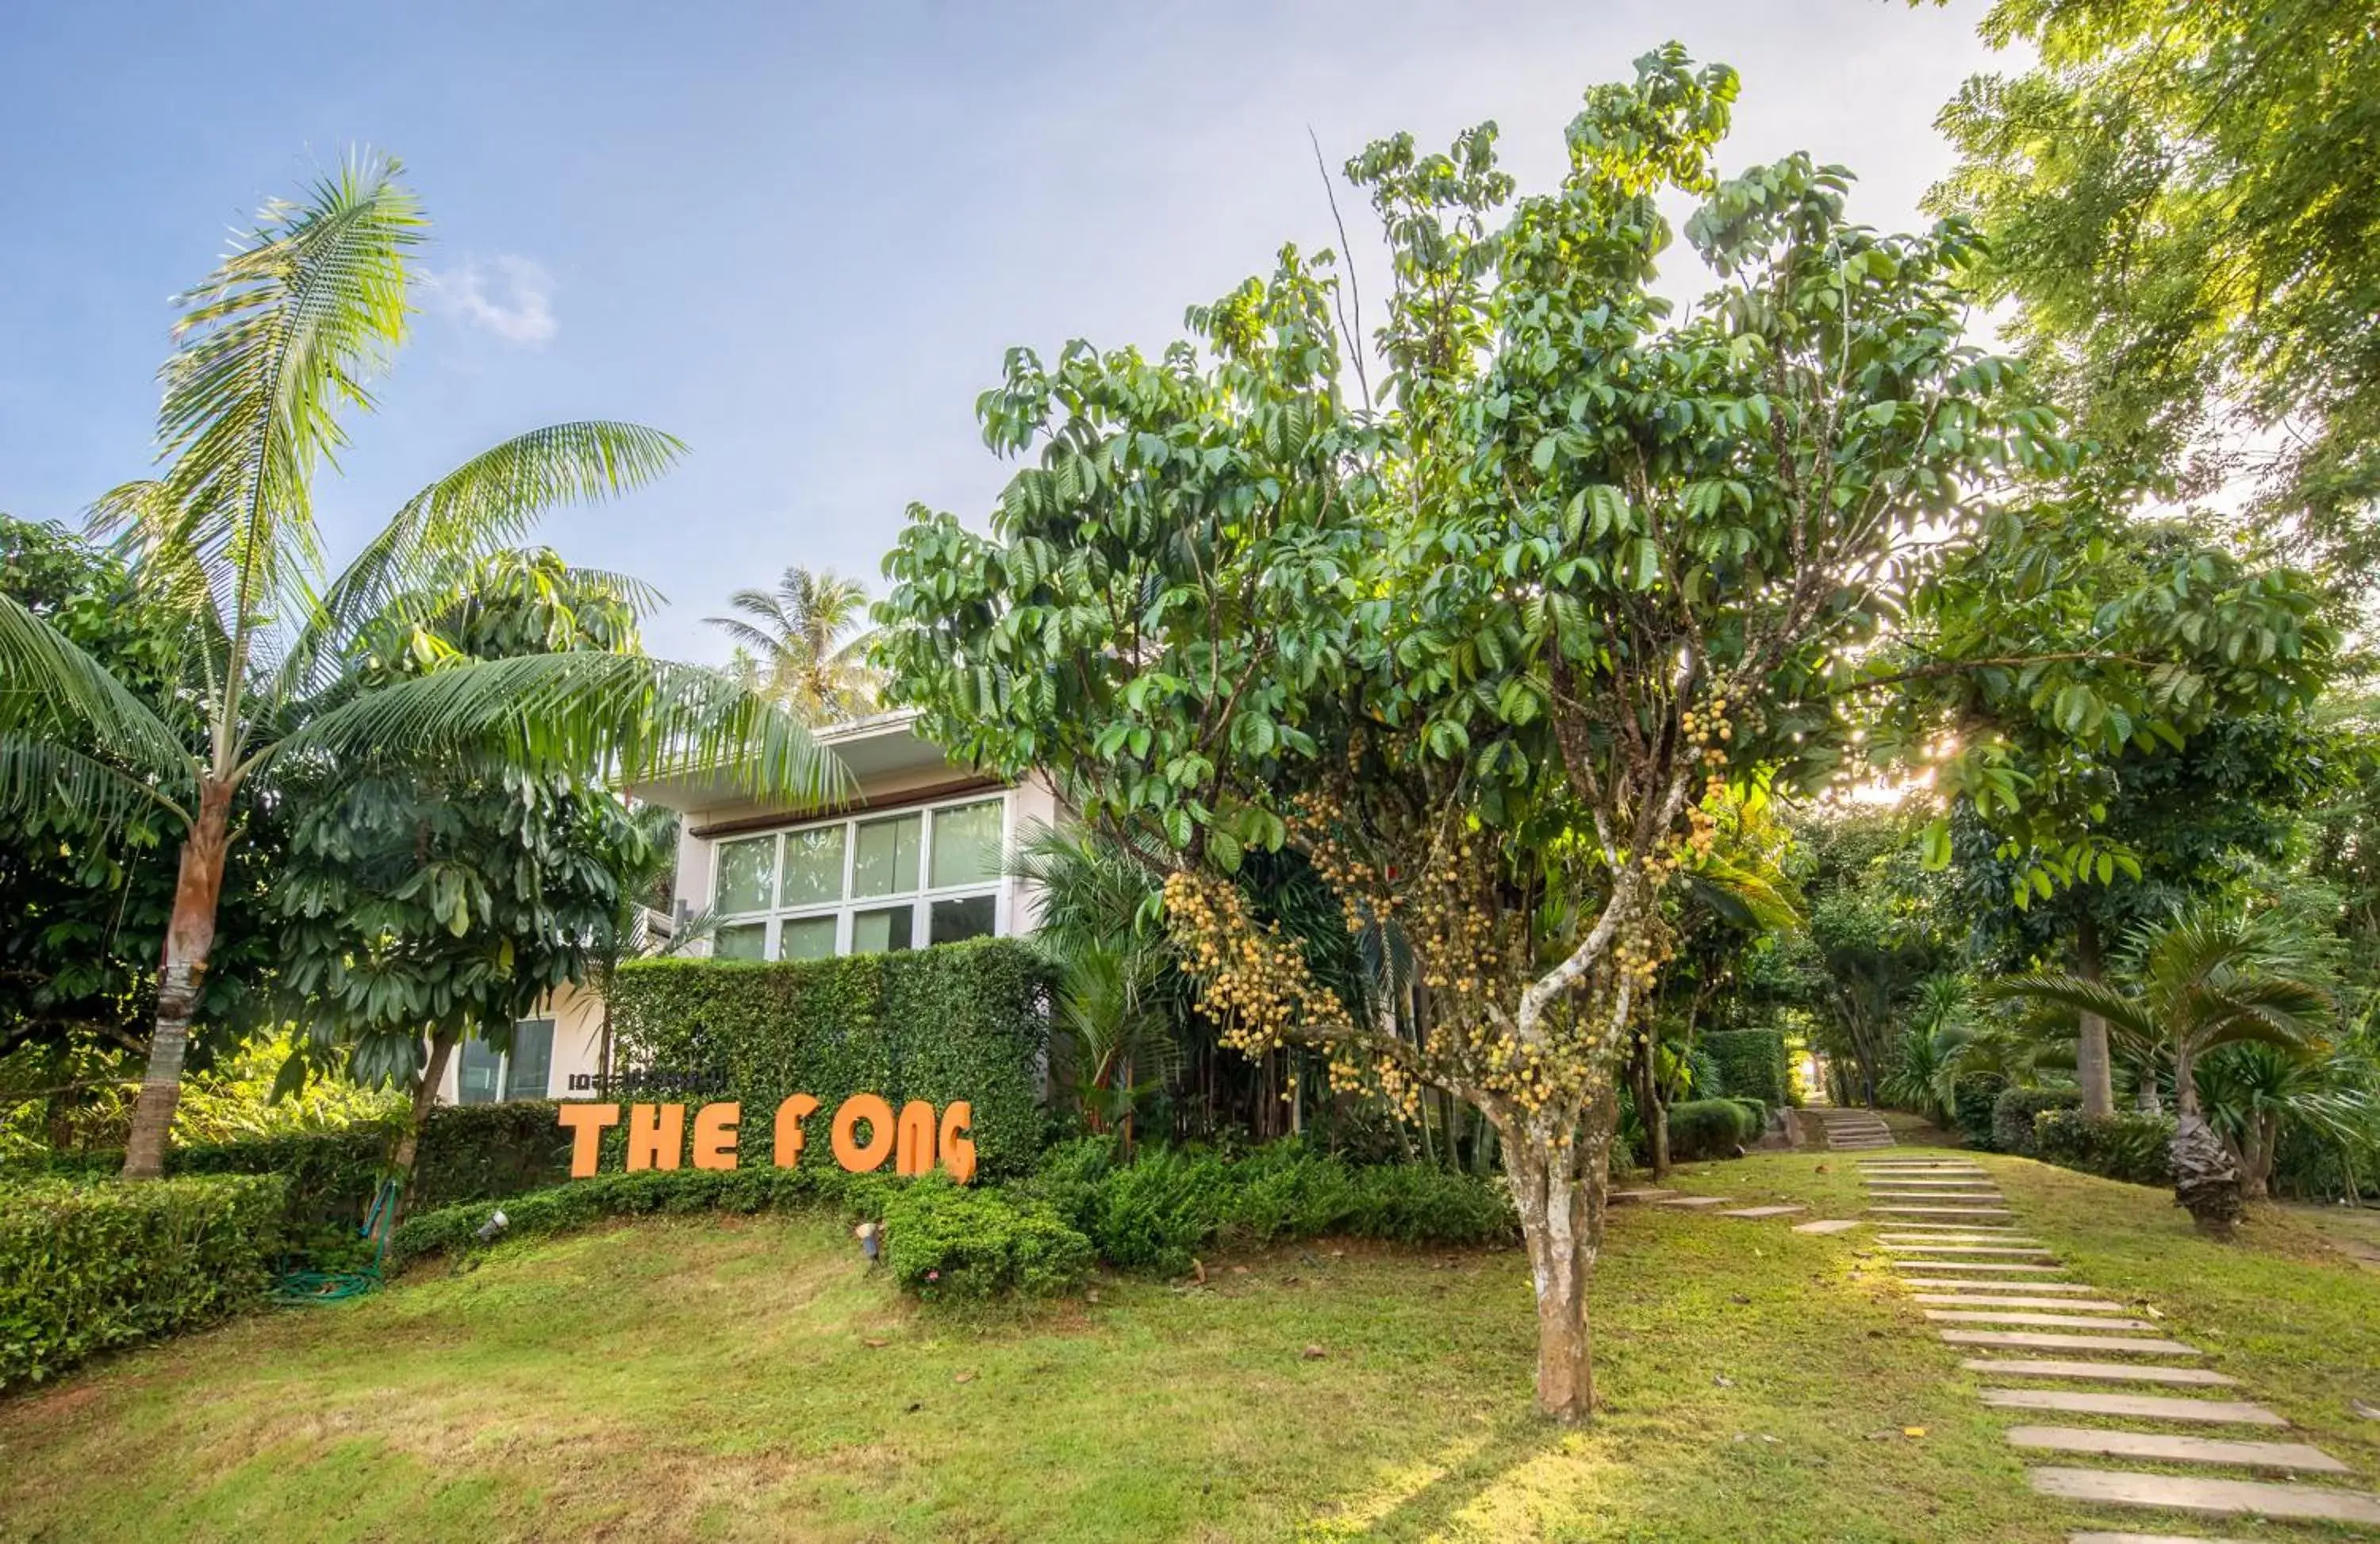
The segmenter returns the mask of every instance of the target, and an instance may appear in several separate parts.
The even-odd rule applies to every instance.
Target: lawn
[[[1780,1223],[1638,1209],[1618,1214],[1596,1296],[1605,1416],[1591,1431],[1551,1430],[1527,1414],[1531,1316],[1519,1251],[1430,1253],[1330,1244],[1209,1263],[1205,1286],[1108,1279],[1091,1300],[984,1317],[914,1305],[868,1272],[840,1229],[812,1217],[656,1221],[495,1253],[475,1270],[434,1267],[370,1299],[272,1314],[120,1357],[0,1407],[0,1538],[43,1539],[1198,1539],[2058,1540],[2069,1526],[2121,1520],[2032,1497],[1971,1380],[1851,1235],[1797,1236]],[[2380,1477],[2380,1423],[2355,1418],[2347,1401],[2380,1397],[2380,1279],[2331,1249],[2306,1218],[2275,1210],[2232,1249],[2199,1242],[2161,1195],[1986,1156],[2032,1227],[2063,1245],[2085,1277],[2148,1303],[2370,1484]],[[1854,1214],[1851,1164],[1821,1155],[1766,1154],[1682,1173],[1681,1186]],[[2348,1535],[2232,1525],[2234,1538],[2318,1538]]]

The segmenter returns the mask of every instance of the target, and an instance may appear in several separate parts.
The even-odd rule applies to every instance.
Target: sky
[[[147,470],[174,294],[200,278],[265,199],[295,194],[358,145],[398,154],[434,225],[416,272],[414,335],[316,499],[329,545],[342,554],[439,472],[507,435],[564,419],[631,419],[679,435],[690,454],[664,480],[621,501],[557,512],[537,535],[574,562],[637,574],[668,597],[646,632],[655,653],[722,661],[726,643],[701,620],[794,562],[858,577],[880,591],[880,562],[913,502],[983,525],[1010,468],[983,448],[972,407],[1014,344],[1052,352],[1071,337],[1156,350],[1179,334],[1182,312],[1269,268],[1279,245],[1337,246],[1309,130],[1333,169],[1374,137],[1406,128],[1428,148],[1488,117],[1524,191],[1550,187],[1563,168],[1560,131],[1588,84],[1627,78],[1633,58],[1670,37],[1743,75],[1723,171],[1804,150],[1859,174],[1851,213],[1875,226],[1907,227],[1950,157],[1930,123],[1967,75],[2003,67],[1974,37],[1980,0],[1913,7],[1877,0],[1309,0],[1190,4],[776,3],[175,4],[0,4],[0,513],[77,523],[98,492]],[[1341,188],[1359,276],[1378,262],[1368,209]],[[1663,284],[1682,298],[1699,287],[1682,247]]]

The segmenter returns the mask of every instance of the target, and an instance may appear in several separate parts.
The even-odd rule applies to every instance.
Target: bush
[[[95,1353],[188,1328],[262,1302],[281,1240],[287,1185],[276,1176],[180,1178],[129,1185],[114,1182],[30,1182],[0,1191],[0,1388],[45,1379]]]
[[[2034,1150],[2046,1161],[2130,1183],[2163,1186],[2173,1184],[2170,1150],[2176,1122],[2170,1115],[2122,1112],[2107,1117],[2087,1117],[2077,1109],[2052,1109],[2035,1116]]]
[[[1746,1104],[1722,1099],[1682,1101],[1669,1108],[1668,1118],[1670,1156],[1673,1161],[1689,1161],[1731,1155],[1734,1149],[1756,1137],[1760,1120],[1747,1110]]]
[[[1970,1147],[1982,1150],[1997,1150],[1994,1122],[1997,1100],[2008,1083],[2004,1076],[1994,1073],[1978,1073],[1962,1076],[1954,1081],[1951,1112],[1954,1125]]]
[[[1707,1053],[1718,1076],[1716,1088],[1698,1091],[1758,1100],[1766,1111],[1780,1109],[1791,1103],[1791,1080],[1783,1034],[1774,1029],[1745,1029],[1707,1033],[1701,1038],[1701,1048]]]
[[[1081,1286],[1093,1263],[1092,1242],[1048,1206],[995,1188],[965,1188],[934,1173],[898,1188],[885,1204],[885,1259],[900,1286],[922,1295],[983,1299],[1002,1295],[1047,1296],[1062,1295]]]
[[[878,1092],[892,1101],[970,1102],[979,1170],[988,1177],[1028,1172],[1041,1139],[1040,1086],[1053,968],[1032,945],[1016,939],[990,939],[905,952],[781,964],[661,959],[633,962],[617,972],[610,997],[617,1042],[629,1064],[718,1075],[747,1110],[772,1111],[790,1093],[808,1091],[821,1101],[808,1134],[815,1150],[825,1151],[827,1124],[843,1099],[858,1092]]]
[[[1992,1145],[1998,1151],[2037,1157],[2035,1142],[2035,1117],[2044,1111],[2078,1109],[2082,1096],[2076,1088],[2003,1088],[1993,1104]]]

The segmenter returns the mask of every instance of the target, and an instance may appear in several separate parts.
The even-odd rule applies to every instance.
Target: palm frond
[[[113,827],[139,809],[161,809],[187,825],[189,817],[186,807],[156,785],[68,748],[0,731],[0,813],[24,820],[42,814],[98,828]]]
[[[1988,988],[1984,995],[1993,1000],[2022,998],[2074,1013],[2096,1015],[2111,1026],[2148,1044],[2161,1039],[2155,1020],[2141,1002],[2102,983],[2061,973],[2031,973],[2007,978]]]
[[[608,777],[625,784],[695,774],[725,780],[757,799],[805,803],[827,800],[847,791],[847,772],[798,719],[710,670],[637,655],[590,650],[471,662],[361,694],[290,735],[273,754],[278,758],[322,756],[345,762],[379,756],[459,751],[494,752],[525,771]]]
[[[337,656],[362,626],[380,615],[401,596],[437,591],[441,577],[468,570],[478,561],[519,540],[553,508],[601,500],[646,486],[674,466],[686,447],[673,436],[638,425],[605,419],[555,424],[507,440],[470,459],[416,493],[320,596],[312,596],[275,693],[284,699],[322,691],[337,667]],[[642,582],[619,575],[618,593],[643,613],[651,610],[659,596]]]
[[[406,331],[406,255],[420,239],[424,222],[394,159],[358,156],[318,183],[306,201],[269,203],[256,226],[184,300],[176,350],[166,366],[158,430],[164,469],[152,534],[206,576],[236,640],[287,586],[320,569],[321,554],[310,499],[311,472],[345,444],[339,411],[372,405],[366,383],[382,369]]]
[[[13,598],[0,593],[0,727],[44,743],[97,751],[144,772],[170,777],[188,769],[188,753],[171,728],[115,678],[105,666]]]

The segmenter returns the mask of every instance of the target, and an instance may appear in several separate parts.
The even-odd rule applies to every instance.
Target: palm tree
[[[868,633],[856,630],[866,611],[864,588],[828,570],[814,573],[802,565],[788,565],[774,590],[741,589],[730,595],[730,605],[743,615],[706,619],[728,634],[737,646],[738,674],[747,686],[813,723],[845,718],[866,711],[875,701],[878,677],[863,660]]]
[[[46,805],[104,819],[151,806],[180,832],[180,869],[160,976],[155,1023],[123,1171],[128,1179],[161,1173],[199,985],[209,961],[236,798],[282,762],[322,770],[408,752],[494,754],[525,770],[647,778],[700,770],[731,776],[758,796],[818,796],[839,785],[840,768],[795,719],[708,670],[612,651],[575,651],[463,663],[383,685],[364,685],[358,669],[365,627],[437,577],[511,542],[550,507],[641,487],[672,465],[683,447],[670,436],[636,425],[589,420],[540,429],[498,444],[420,490],[335,577],[327,574],[313,512],[313,473],[346,444],[341,410],[372,407],[369,386],[406,335],[407,258],[427,226],[393,159],[355,157],[297,202],[274,201],[205,281],[187,296],[164,377],[158,477],[108,492],[93,516],[134,553],[138,580],[182,617],[186,688],[201,711],[205,734],[189,744],[95,660],[21,605],[0,596],[0,814]]]
[[[2300,976],[2305,962],[2290,938],[2268,920],[2236,909],[2201,906],[2134,935],[2138,966],[2130,973],[2130,991],[2059,972],[2010,978],[1998,990],[2071,1012],[2097,1014],[2122,1040],[2170,1058],[2179,1114],[2173,1149],[2178,1197],[2210,1232],[2225,1233],[2239,1215],[2241,1180],[2240,1166],[2204,1114],[2195,1069],[2207,1052],[2235,1044],[2266,1044],[2301,1054],[2313,1050],[2331,1014],[2330,998],[2321,986]]]

